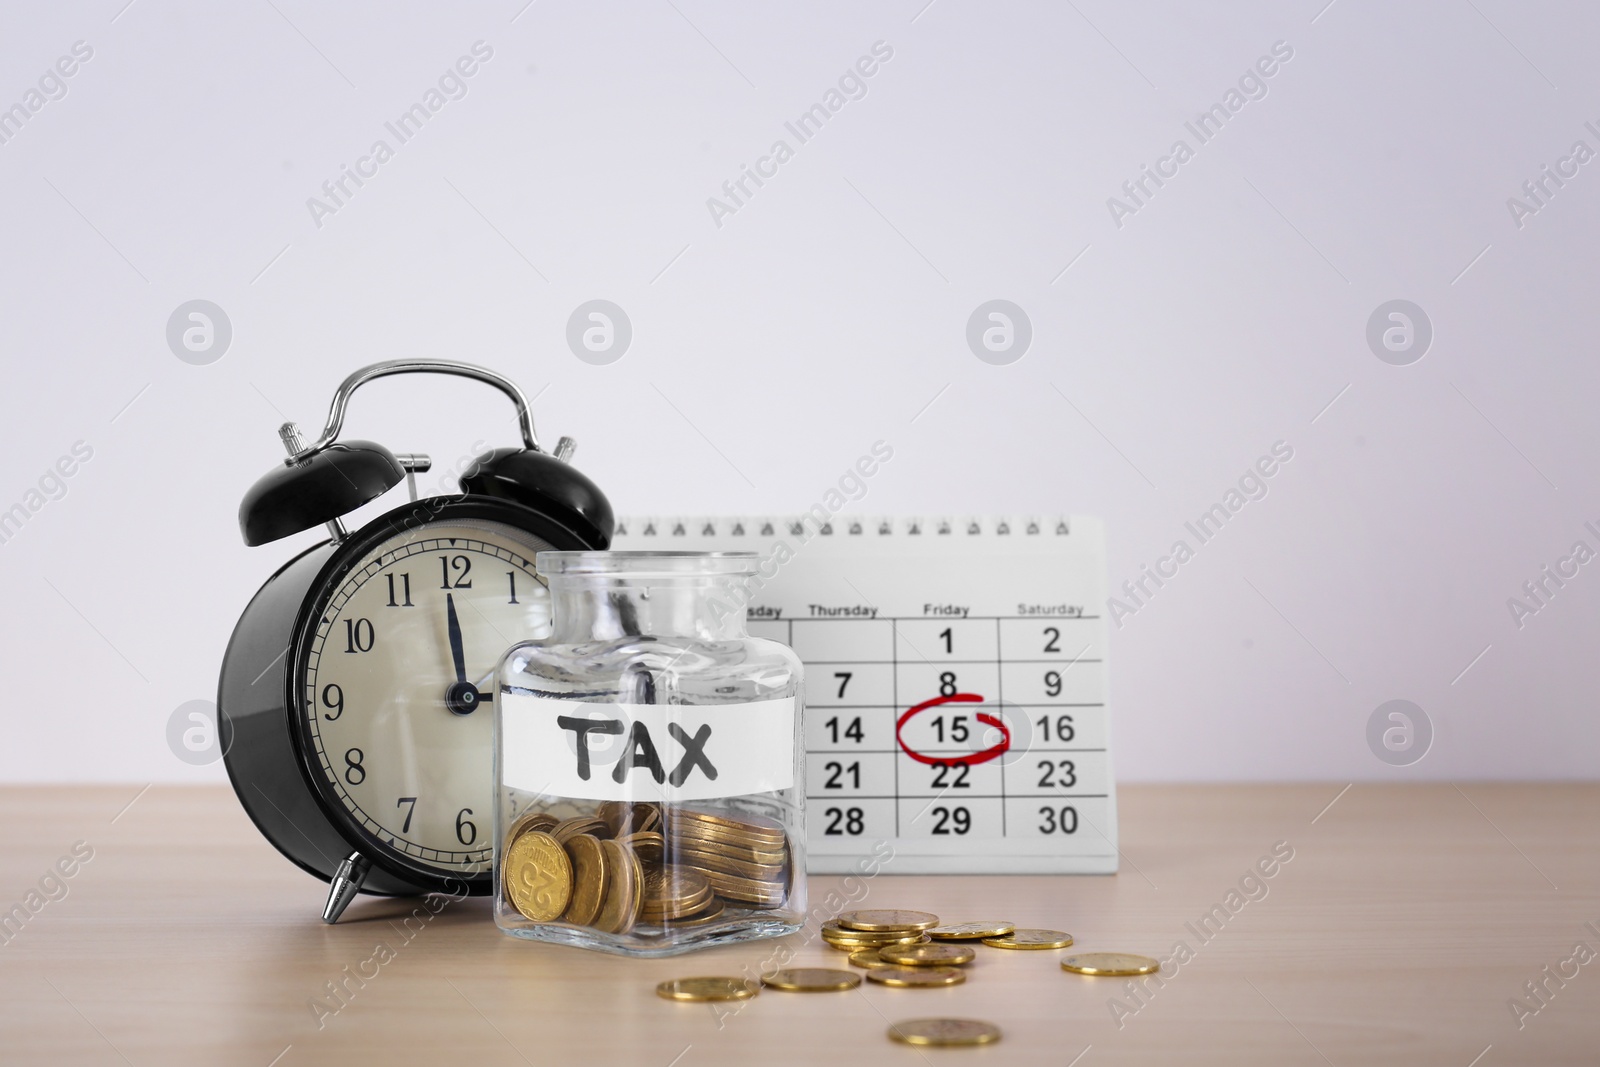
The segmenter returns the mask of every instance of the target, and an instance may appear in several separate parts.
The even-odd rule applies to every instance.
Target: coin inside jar
[[[517,819],[506,833],[505,840],[507,845],[525,832],[532,830],[538,830],[547,832],[557,825],[560,821],[557,817],[546,812],[530,812],[524,814]]]
[[[604,823],[611,837],[618,837],[626,833],[631,821],[631,802],[611,800],[600,803],[593,815]]]
[[[669,931],[696,927],[711,923],[723,917],[726,909],[723,902],[714,897],[703,909],[685,917],[677,919],[661,919],[654,923]]]
[[[641,917],[650,922],[688,917],[703,909],[712,900],[712,889],[704,874],[693,869],[672,865],[652,868],[645,877]]]
[[[578,834],[566,841],[565,847],[572,865],[573,892],[563,919],[582,927],[593,924],[598,916],[609,889],[611,866],[601,842],[590,834]]]
[[[637,831],[618,838],[618,842],[631,848],[642,862],[653,865],[663,862],[664,838],[660,833],[653,831]]]
[[[517,911],[530,921],[538,923],[550,922],[559,917],[569,904],[573,888],[571,864],[565,849],[550,835],[541,831],[527,831],[520,836],[507,849],[502,865],[502,879],[507,896]]]
[[[955,966],[968,963],[976,959],[976,952],[968,946],[947,944],[929,943],[927,944],[897,945],[885,946],[879,950],[880,956],[889,963],[910,966]]]
[[[604,901],[593,924],[595,928],[607,933],[626,933],[633,927],[639,917],[641,900],[643,893],[643,875],[638,860],[630,850],[612,840],[604,840],[600,845],[613,872]]]
[[[786,840],[786,830],[782,824],[768,817],[747,813],[719,812],[675,804],[667,814],[668,823],[685,830],[730,834],[781,844]]]
[[[589,834],[598,838],[608,838],[612,835],[605,823],[600,819],[589,816],[578,816],[561,821],[548,833],[559,842],[564,843],[576,834]]]

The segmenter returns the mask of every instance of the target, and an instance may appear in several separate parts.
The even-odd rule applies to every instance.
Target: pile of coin
[[[561,819],[547,812],[526,812],[513,823],[501,851],[501,886],[506,901],[532,923],[564,922],[613,934],[626,934],[643,924],[666,932],[707,924],[723,917],[729,906],[759,910],[782,906],[788,899],[792,870],[786,833],[780,823],[762,817],[640,802],[607,801],[591,814]]]
[[[676,865],[701,872],[719,898],[755,908],[780,907],[788,897],[792,871],[785,828],[774,820],[754,815],[733,816],[679,805],[668,808],[665,819],[666,849]]]
[[[898,909],[872,909],[847,912],[821,926],[821,937],[830,947],[850,953],[849,963],[866,971],[866,979],[886,986],[906,988],[936,988],[961,984],[966,978],[965,966],[977,957],[976,943],[1008,950],[1043,950],[1068,948],[1075,942],[1071,934],[1058,930],[1016,927],[1012,922],[992,921],[941,925],[938,916],[927,912]],[[845,972],[826,968],[791,968],[763,976],[760,983],[732,977],[683,979],[660,983],[657,995],[674,1000],[712,1000],[749,999],[765,988],[800,992],[843,991],[858,987],[859,980]],[[953,1018],[927,1018],[901,1021],[889,1026],[888,1035],[894,1041],[917,1046],[978,1046],[1000,1041],[1000,1028],[980,1020]],[[1123,953],[1081,953],[1061,959],[1063,970],[1090,976],[1133,976],[1157,973],[1160,963],[1153,958]],[[674,820],[669,820],[668,835],[671,840]]]

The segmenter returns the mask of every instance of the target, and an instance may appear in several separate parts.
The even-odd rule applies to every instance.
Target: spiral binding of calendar
[[[615,538],[659,538],[667,542],[675,540],[749,537],[756,540],[785,536],[902,537],[997,537],[1010,536],[1031,537],[1070,536],[1072,522],[1064,516],[982,517],[876,517],[840,515],[819,523],[813,515],[790,515],[763,516],[679,517],[627,516],[617,519]]]

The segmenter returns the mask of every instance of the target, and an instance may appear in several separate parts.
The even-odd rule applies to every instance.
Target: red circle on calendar
[[[982,703],[986,699],[979,694],[958,693],[936,697],[911,707],[898,718],[896,725],[896,740],[900,747],[910,758],[927,765],[977,765],[999,757],[1010,749],[1011,735],[1009,729],[999,717],[983,712],[978,712],[973,716],[978,722],[994,727],[1000,731],[1001,739],[997,744],[981,751],[961,756],[929,756],[916,751],[905,742],[902,733],[905,724],[922,712],[950,703]]]

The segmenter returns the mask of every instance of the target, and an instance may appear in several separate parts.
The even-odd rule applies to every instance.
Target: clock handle
[[[285,462],[292,465],[322,451],[335,442],[339,436],[349,400],[358,387],[378,378],[407,373],[437,373],[470,378],[495,387],[511,399],[515,406],[524,444],[530,451],[542,451],[538,443],[529,402],[519,386],[509,379],[487,368],[461,362],[441,360],[404,359],[379,362],[355,371],[340,384],[334,395],[325,427],[320,438],[308,447],[292,453]]]

